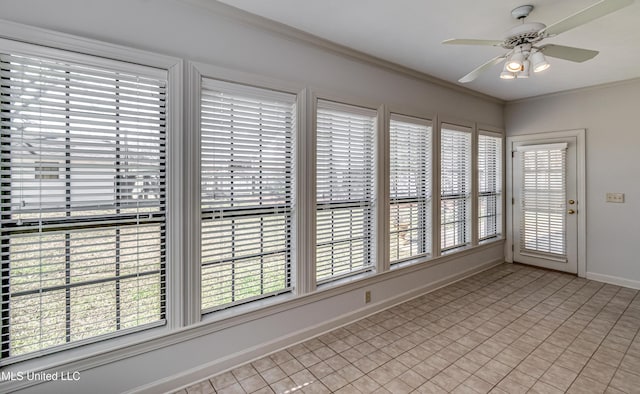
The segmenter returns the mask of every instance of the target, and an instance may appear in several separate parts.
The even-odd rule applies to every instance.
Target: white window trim
[[[61,51],[65,51],[62,57],[71,61],[78,58],[77,53],[86,64],[86,55],[133,64],[156,68],[167,72],[167,115],[166,136],[167,140],[166,189],[167,206],[166,211],[167,234],[166,239],[166,312],[167,324],[141,331],[120,335],[78,347],[72,347],[39,357],[38,352],[8,360],[3,370],[7,371],[46,370],[72,365],[78,370],[82,371],[111,362],[116,358],[125,358],[122,354],[127,352],[130,346],[161,337],[183,326],[182,311],[182,266],[173,263],[182,261],[183,249],[183,235],[178,230],[182,225],[182,216],[178,211],[182,205],[182,193],[183,189],[181,172],[182,150],[182,136],[180,132],[183,123],[182,88],[183,61],[177,58],[33,27],[2,20],[0,24],[0,43],[4,50],[22,52],[27,48],[32,55],[60,58]],[[9,386],[14,390],[34,385],[41,382],[24,380],[17,382],[8,382],[0,383],[0,391]]]
[[[185,269],[186,284],[184,293],[185,317],[186,326],[201,322],[213,322],[232,316],[260,309],[266,306],[283,302],[291,298],[290,293],[275,296],[203,315],[201,309],[201,276],[200,259],[201,255],[200,164],[200,109],[202,78],[206,78],[292,94],[297,96],[296,111],[297,124],[292,149],[294,158],[305,157],[301,149],[306,150],[310,148],[303,145],[309,138],[305,133],[307,120],[305,114],[307,93],[303,86],[257,75],[196,62],[187,62],[188,91],[187,108],[187,126],[184,165],[184,173],[185,187],[183,191],[185,204],[184,208],[185,226]],[[306,281],[299,283],[305,273],[306,265],[296,263],[301,258],[305,258],[308,251],[306,245],[308,235],[296,232],[296,228],[308,228],[307,205],[300,201],[310,192],[305,187],[309,182],[303,169],[297,167],[300,160],[296,160],[293,177],[294,185],[294,205],[292,215],[292,224],[291,277],[294,295],[305,294]]]
[[[216,239],[202,246],[209,248],[207,253],[212,253],[219,266],[236,267],[247,262],[246,238],[239,241],[238,251],[241,255],[231,258],[215,253],[215,246],[224,239],[230,240],[234,246],[237,242],[235,237],[229,239],[228,229],[225,219],[232,219],[237,223],[243,223],[245,219],[253,222],[259,218],[262,230],[252,235],[251,242],[261,245],[260,250],[254,249],[254,245],[250,245],[251,254],[260,253],[260,269],[268,278],[270,273],[269,262],[264,262],[263,258],[269,259],[272,252],[261,250],[276,241],[281,242],[275,255],[283,256],[284,261],[280,260],[278,271],[285,269],[284,278],[273,281],[261,276],[260,282],[261,292],[248,297],[242,294],[242,288],[230,292],[233,301],[221,303],[205,299],[201,300],[203,314],[214,313],[221,310],[292,292],[294,287],[290,268],[296,264],[292,257],[291,228],[293,224],[293,209],[295,166],[293,155],[296,125],[292,122],[289,127],[281,133],[269,129],[278,127],[278,121],[273,122],[270,117],[276,115],[267,110],[266,116],[262,109],[246,109],[247,116],[258,115],[268,130],[255,131],[253,141],[241,141],[241,145],[255,151],[249,155],[256,154],[269,160],[274,148],[269,140],[266,155],[256,151],[261,149],[263,139],[285,137],[280,143],[278,154],[283,154],[283,158],[265,168],[261,166],[259,171],[253,167],[247,168],[253,179],[258,173],[274,174],[270,166],[285,166],[276,176],[287,179],[288,189],[282,195],[287,201],[273,202],[267,197],[256,202],[253,198],[239,196],[233,197],[229,196],[222,199],[203,195],[200,196],[201,211],[211,215],[211,219],[203,219],[200,226],[203,238],[211,237]],[[228,111],[234,111],[239,106],[250,105],[245,102],[246,98],[259,101],[260,105],[277,106],[279,110],[287,111],[295,122],[297,95],[274,90],[221,81],[217,79],[202,78],[202,97],[200,117],[201,121],[206,118],[210,121]],[[233,142],[226,144],[222,142],[217,146],[201,147],[201,154],[219,164],[225,164],[230,160],[247,160],[247,154],[235,151]],[[201,260],[201,287],[201,294],[205,295],[207,290],[211,290],[210,296],[215,298],[227,290],[216,289],[215,274],[207,279],[202,275],[208,270],[214,267],[205,263],[206,257]],[[204,128],[201,123],[200,139],[218,139],[221,135],[217,127],[209,126]],[[241,138],[247,132],[230,125],[222,134],[233,139]],[[201,156],[200,182],[216,182],[217,175],[204,175],[204,156]],[[247,181],[242,175],[238,178],[234,175],[235,171],[228,169],[225,175],[237,180],[241,185],[248,186]],[[243,281],[243,274],[236,274],[226,278],[231,281],[233,288]],[[205,104],[214,113],[219,105],[224,107],[223,113],[204,115]],[[269,287],[278,284],[278,288],[264,291],[263,286]],[[284,217],[285,228],[280,227],[279,219]],[[272,229],[278,231],[277,237],[271,234]],[[236,207],[236,203],[247,204],[241,208]],[[221,229],[225,229],[223,234],[216,235]],[[227,190],[227,186],[222,186],[223,194]],[[230,115],[229,121],[235,120],[234,115]],[[219,161],[221,157],[228,157],[223,162]],[[271,183],[266,181],[267,190]],[[253,273],[249,273],[249,277],[254,278]],[[203,204],[209,206],[203,209]],[[204,230],[205,224],[209,230]]]
[[[374,206],[374,212],[376,227],[376,272],[382,273],[390,270],[389,248],[390,218],[390,210],[389,206],[390,196],[390,123],[391,112],[387,105],[381,105],[378,109],[378,117],[377,121],[378,127],[376,138],[376,146],[374,152],[376,156],[374,160],[378,167],[374,169],[376,175],[377,189],[377,205]]]
[[[507,178],[506,175],[506,164],[507,160],[506,151],[506,137],[505,132],[503,129],[492,126],[479,123],[475,123],[477,135],[484,135],[503,139],[502,140],[501,163],[502,199],[501,197],[502,209],[502,231],[500,235],[492,239],[481,242],[481,244],[488,244],[506,239],[506,214],[507,210],[506,199],[507,190],[506,183]],[[475,199],[477,204],[478,199],[476,191]],[[476,183],[478,178],[477,176],[476,176]],[[476,155],[478,154],[476,148]],[[480,243],[479,240],[476,245]],[[477,222],[475,226],[477,227]]]
[[[435,196],[434,192],[436,179],[439,183],[439,174],[434,173],[434,158],[436,147],[435,143],[437,128],[437,123],[435,114],[431,114],[409,115],[400,111],[393,111],[387,110],[386,114],[385,133],[385,139],[386,147],[385,152],[387,159],[384,167],[385,173],[385,198],[384,202],[385,206],[384,226],[385,236],[384,244],[387,249],[385,251],[386,270],[393,269],[430,260],[435,256],[434,251],[434,204]],[[431,253],[417,255],[395,261],[392,268],[391,265],[389,249],[390,228],[389,224],[390,220],[390,130],[392,118],[396,120],[403,121],[410,123],[420,124],[431,127],[431,152],[429,152],[431,159],[431,211],[431,215],[429,219],[431,220]]]
[[[312,90],[311,98],[312,110],[313,161],[309,169],[309,178],[313,178],[313,194],[309,195],[311,209],[313,220],[313,227],[309,229],[311,233],[309,248],[313,252],[311,262],[306,268],[311,271],[307,280],[313,280],[309,285],[309,291],[314,291],[319,288],[326,289],[337,287],[353,281],[357,281],[388,270],[388,256],[379,261],[385,249],[380,250],[381,238],[387,230],[381,228],[387,225],[380,220],[380,212],[385,208],[380,206],[384,198],[381,192],[381,188],[383,181],[384,171],[388,171],[386,164],[384,168],[380,168],[380,162],[386,163],[384,158],[388,155],[385,140],[385,105],[360,98],[354,98],[350,96],[342,96],[323,91]],[[376,128],[374,132],[373,158],[374,162],[373,175],[373,187],[375,192],[372,196],[371,210],[373,215],[371,229],[372,248],[370,255],[373,260],[371,264],[371,269],[360,273],[356,272],[318,284],[316,277],[316,265],[317,259],[316,248],[317,240],[316,236],[317,200],[316,185],[317,163],[316,151],[317,131],[317,109],[318,99],[326,102],[335,103],[336,108],[347,107],[359,107],[366,111],[376,111]]]
[[[316,191],[316,173],[315,169],[316,161],[316,98],[309,88],[305,88],[298,96],[298,124],[296,140],[294,148],[294,158],[306,157],[306,160],[296,160],[297,167],[295,185],[293,238],[292,242],[294,250],[292,254],[297,262],[292,268],[292,277],[295,281],[294,295],[299,296],[314,292],[316,288],[315,253],[316,247],[315,241],[316,213],[315,201]]]
[[[466,120],[439,114],[437,118],[437,127],[434,127],[434,172],[434,200],[433,225],[434,229],[433,234],[433,256],[439,256],[443,255],[441,245],[441,168],[441,140],[443,124],[447,124],[469,129],[471,137],[471,190],[470,194],[471,202],[471,218],[470,223],[471,227],[471,238],[466,246],[455,248],[453,252],[447,254],[454,254],[460,251],[473,247],[477,245],[477,229],[473,232],[477,221],[475,217],[477,193],[477,177],[473,174],[477,174],[477,134],[476,123]]]
[[[93,55],[87,55],[76,53],[69,53],[68,51],[51,48],[43,48],[39,46],[0,39],[0,45],[3,51],[10,59],[14,59],[13,56],[19,56],[14,61],[21,63],[20,56],[34,57],[46,64],[54,64],[61,69],[73,73],[77,66],[89,65],[101,71],[97,73],[114,73],[109,75],[117,75],[118,72],[130,73],[134,75],[142,75],[142,78],[152,78],[159,81],[163,85],[166,78],[168,83],[168,71],[153,67],[136,65],[129,62],[116,61],[111,59],[100,58]],[[92,335],[86,338],[78,340],[67,338],[65,342],[57,345],[45,347],[35,351],[16,355],[11,355],[6,359],[0,361],[0,365],[15,363],[35,357],[42,356],[89,344],[122,336],[135,332],[162,326],[169,326],[166,315],[167,309],[165,304],[163,312],[163,317],[151,322],[133,327],[122,329],[118,329],[108,333],[97,335]],[[81,197],[78,205],[71,204],[66,208],[71,211],[78,210],[82,212],[82,205],[92,201],[91,198]],[[87,230],[89,232],[106,230],[103,226],[106,220],[96,216],[95,220],[100,221],[102,224],[95,224]],[[166,262],[163,275],[165,279],[162,286],[165,290],[160,297],[167,299],[166,285],[168,270],[168,265],[174,260],[170,260]],[[167,229],[164,238],[164,255],[168,254],[168,233],[175,232],[173,229]],[[165,207],[160,211],[163,217],[161,225],[166,228],[168,220],[168,213]],[[164,197],[159,197],[168,202],[168,195],[169,191],[168,186],[163,188],[161,193]],[[52,120],[46,116],[52,116],[47,111],[45,102],[42,116],[45,116],[45,122]],[[75,87],[81,87],[83,82],[90,83],[85,80],[79,83],[78,80],[74,82],[72,77],[70,84]],[[169,171],[166,160],[163,165],[157,167],[159,172],[161,168],[165,174]],[[72,103],[66,105],[67,110],[72,112],[79,109]],[[72,193],[76,187],[69,184],[64,188],[68,193]],[[168,127],[164,126],[165,133],[161,136],[165,139],[169,139],[169,132]],[[164,149],[164,154],[168,159],[168,145],[162,148],[158,145],[158,149]],[[88,149],[79,142],[80,145],[72,148],[77,150]],[[75,223],[73,216],[64,220],[69,224]],[[67,163],[67,171],[71,171],[75,168],[73,164]],[[159,125],[153,130],[159,133],[163,129],[162,125]],[[71,283],[75,283],[73,274],[67,273]],[[69,320],[69,315],[66,321],[69,327],[73,327],[73,320]],[[10,339],[9,352],[13,351],[13,341]],[[15,72],[20,72],[20,68],[14,68],[10,65],[9,68]],[[117,90],[102,94],[112,94],[116,98]],[[80,130],[81,138],[86,138],[87,134],[83,134],[84,130]],[[139,137],[143,134],[134,134],[132,131],[129,135]],[[118,306],[117,310],[126,314],[126,311]],[[158,86],[157,94],[161,94],[162,87]],[[109,250],[118,251],[118,256],[122,249],[118,248]],[[11,136],[9,139],[17,141],[17,136]],[[58,145],[56,149],[69,149]],[[71,305],[73,305],[73,296],[68,295],[71,299]],[[51,244],[44,246],[44,248],[52,248]],[[162,235],[158,235],[157,240],[163,239]],[[73,90],[67,90],[68,94],[73,94]],[[84,190],[84,184],[79,184],[81,189]],[[111,281],[119,276],[118,275],[111,277]],[[47,157],[48,152],[44,151],[44,157]],[[29,195],[26,199],[33,198],[33,195]],[[42,289],[45,293],[50,290],[50,289]],[[11,213],[20,213],[15,211],[11,209]],[[121,201],[120,198],[112,202]],[[116,217],[113,221],[120,221]],[[86,241],[89,238],[80,238]],[[20,102],[20,97],[15,99]],[[169,182],[168,176],[164,177]],[[10,153],[10,157],[13,157],[13,153]],[[66,334],[70,337],[74,334]],[[89,115],[92,117],[100,115]],[[73,328],[67,328],[71,330],[76,330]],[[45,227],[48,227],[45,220]],[[20,235],[16,238],[20,240]],[[10,305],[8,309],[13,309]],[[80,331],[85,326],[81,326]],[[165,97],[168,99],[168,93]],[[13,189],[14,185],[9,187]],[[17,189],[21,186],[15,186]],[[115,165],[120,168],[119,164]],[[144,226],[144,218],[142,222]],[[156,299],[159,303],[160,299]],[[84,286],[87,286],[86,281]],[[11,82],[8,83],[13,86]]]

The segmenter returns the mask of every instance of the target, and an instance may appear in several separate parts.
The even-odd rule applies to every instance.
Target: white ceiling
[[[224,3],[287,25],[325,39],[457,84],[458,79],[491,58],[505,52],[501,47],[447,46],[440,44],[444,39],[455,38],[503,39],[504,33],[519,22],[511,18],[510,11],[519,5],[532,4],[535,8],[527,20],[541,22],[549,25],[592,4],[598,0],[393,0],[219,0]],[[463,85],[469,88],[505,100],[513,100],[555,92],[640,77],[640,0],[636,0],[632,5],[555,37],[549,38],[545,42],[601,51],[598,56],[584,63],[573,63],[555,58],[549,59],[551,68],[528,79],[510,80],[499,80],[502,64],[496,65],[473,82]]]

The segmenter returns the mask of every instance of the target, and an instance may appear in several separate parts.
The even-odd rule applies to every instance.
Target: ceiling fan
[[[546,60],[545,56],[577,62],[583,62],[593,58],[600,52],[597,51],[554,44],[538,45],[543,40],[582,25],[632,4],[634,0],[602,0],[549,26],[538,22],[523,23],[534,7],[526,4],[511,11],[513,18],[524,21],[508,31],[504,40],[461,39],[451,39],[443,41],[443,44],[452,45],[481,45],[501,47],[509,51],[505,54],[495,57],[458,80],[462,83],[467,83],[472,81],[485,71],[494,65],[506,60],[503,72],[499,75],[503,79],[528,78],[530,69],[536,72],[545,71],[550,65]]]

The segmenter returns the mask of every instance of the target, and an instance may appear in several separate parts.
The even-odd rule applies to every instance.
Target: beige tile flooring
[[[514,264],[505,264],[391,308],[351,324],[196,384],[178,393],[391,393],[395,394],[408,393],[640,393],[640,293],[635,290],[583,279],[571,275]]]

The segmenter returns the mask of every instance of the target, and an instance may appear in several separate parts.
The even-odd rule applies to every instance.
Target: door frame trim
[[[514,136],[510,136],[506,138],[506,180],[507,184],[506,191],[506,200],[507,204],[506,215],[506,228],[505,261],[509,262],[513,262],[513,242],[514,236],[513,219],[513,215],[514,204],[508,204],[513,198],[513,161],[511,157],[515,143],[528,142],[534,142],[540,140],[552,138],[575,137],[577,142],[576,151],[576,155],[577,199],[580,205],[580,210],[581,214],[578,215],[578,232],[577,236],[578,248],[577,275],[580,277],[586,277],[587,256],[586,253],[586,214],[587,210],[586,191],[586,129],[574,129],[570,130],[526,134]]]

